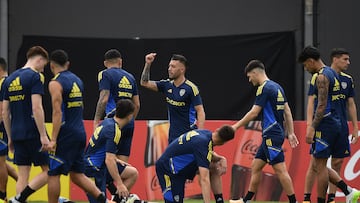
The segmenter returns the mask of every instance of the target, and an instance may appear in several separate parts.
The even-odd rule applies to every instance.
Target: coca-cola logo
[[[253,141],[255,140],[249,139],[251,140],[247,140],[242,146],[241,149],[241,153],[246,154],[250,154],[254,156],[255,156],[259,147],[259,145],[258,144]]]
[[[151,180],[151,190],[155,191],[156,190],[160,189],[161,188],[157,177],[158,176],[154,175]]]
[[[344,176],[346,180],[351,181],[359,177],[360,175],[360,171],[359,167],[360,161],[360,150],[359,150],[353,154],[350,158],[345,167],[344,172]],[[355,171],[356,170],[358,171]]]

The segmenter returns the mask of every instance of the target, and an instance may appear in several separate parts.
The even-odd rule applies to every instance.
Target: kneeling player
[[[129,196],[129,191],[136,181],[138,176],[138,171],[132,166],[120,160],[116,155],[116,153],[119,149],[119,145],[121,137],[121,128],[127,124],[128,122],[132,120],[135,107],[132,101],[128,99],[123,99],[118,101],[115,116],[112,118],[105,119],[96,129],[89,141],[85,154],[86,170],[85,174],[89,177],[93,177],[97,186],[101,191],[105,192],[107,183],[110,187],[110,192],[115,195],[114,200],[119,202],[124,198],[134,198],[134,196]],[[88,196],[89,200],[92,203],[97,201],[90,196]],[[114,182],[116,188],[112,187]]]

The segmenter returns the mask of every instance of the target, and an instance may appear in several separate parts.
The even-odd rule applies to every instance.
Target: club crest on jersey
[[[185,89],[181,89],[179,92],[179,95],[182,96],[185,94],[186,90]]]
[[[344,89],[348,88],[347,87],[347,83],[345,82],[341,82],[341,87]]]

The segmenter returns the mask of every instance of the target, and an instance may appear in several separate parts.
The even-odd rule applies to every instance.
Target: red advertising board
[[[142,199],[149,200],[162,200],[160,187],[157,180],[154,168],[154,164],[156,160],[167,146],[167,137],[168,123],[165,121],[136,121],[132,148],[129,163],[137,168],[139,172],[139,177],[131,192],[139,195]],[[214,148],[216,152],[227,158],[228,168],[227,172],[223,177],[223,193],[225,199],[229,199],[231,194],[234,197],[240,197],[244,195],[248,189],[251,171],[251,162],[261,142],[261,133],[258,122],[253,122],[245,128],[239,129],[236,133],[235,139],[222,146]],[[309,151],[309,145],[305,143],[305,137],[306,125],[305,121],[295,121],[295,132],[300,142],[299,146],[292,150],[286,140],[283,147],[285,152],[285,161],[293,181],[297,199],[300,200],[303,198],[305,175],[310,158]],[[287,198],[283,191],[279,182],[271,167],[266,166],[263,171],[262,181],[255,197],[259,201],[265,200],[270,201],[287,201]],[[349,186],[360,188],[360,143],[351,146],[352,157],[345,159],[341,171],[341,176]],[[197,180],[192,183],[187,184],[185,189],[186,197],[195,197],[202,193]],[[72,183],[70,184],[70,198],[75,201],[80,200],[86,200],[85,193]],[[224,124],[232,124],[236,121],[206,121],[205,128],[210,130],[214,130]],[[92,121],[85,121],[88,137],[91,136],[93,123]],[[316,191],[314,186],[312,196],[316,198]],[[343,197],[338,197],[338,201],[344,201]]]

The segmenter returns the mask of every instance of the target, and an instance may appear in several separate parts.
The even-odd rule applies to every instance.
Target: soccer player
[[[221,160],[225,160],[225,158],[214,153],[213,147],[221,145],[234,138],[234,127],[227,125],[225,125],[213,132],[206,130],[193,130],[183,134],[171,143],[170,144],[160,158],[156,161],[156,172],[162,190],[165,203],[169,203],[173,202],[182,203],[184,196],[184,190],[186,179],[193,179],[197,171],[199,171],[203,201],[206,203],[210,203],[210,174],[209,170],[210,162],[218,162],[222,163]],[[219,165],[223,174],[226,170],[226,164]]]
[[[129,99],[122,99],[118,100],[114,117],[105,119],[95,130],[94,133],[90,139],[85,153],[86,175],[89,177],[94,178],[97,186],[99,188],[104,192],[106,191],[106,182],[114,182],[116,185],[115,190],[110,191],[115,197],[113,201],[120,202],[122,198],[128,198],[130,190],[137,180],[138,172],[134,167],[119,159],[117,152],[120,148],[121,139],[123,139],[122,130],[123,127],[133,120],[134,113],[136,108],[134,103]],[[95,202],[93,198],[89,197],[91,203]]]
[[[105,112],[108,117],[112,117],[115,112],[116,102],[121,99],[131,99],[135,106],[134,115],[134,119],[129,122],[122,130],[122,137],[120,150],[117,152],[121,160],[128,162],[129,157],[131,149],[131,145],[133,136],[134,128],[134,121],[139,111],[140,107],[140,103],[137,86],[135,79],[132,74],[126,71],[122,68],[122,57],[119,51],[115,49],[111,49],[106,52],[104,56],[105,60],[104,63],[106,70],[99,72],[98,77],[99,87],[100,93],[96,109],[94,120],[94,130],[98,125],[102,116]]]
[[[86,135],[83,123],[83,84],[80,78],[68,70],[69,66],[68,54],[62,50],[54,50],[50,56],[50,67],[54,77],[49,84],[49,91],[51,96],[52,106],[52,118],[53,126],[51,140],[49,145],[50,151],[50,168],[48,174],[48,198],[50,203],[57,203],[60,191],[60,175],[63,174],[65,175],[70,174],[70,179],[77,185],[95,198],[100,203],[106,203],[106,196],[101,192],[89,178],[84,175],[84,149],[86,145]]]
[[[282,147],[286,134],[291,147],[296,147],[299,143],[295,134],[294,133],[293,121],[292,114],[283,89],[279,84],[271,80],[267,77],[264,64],[258,60],[251,60],[245,68],[245,72],[250,82],[255,86],[257,86],[256,98],[255,103],[249,112],[233,126],[237,129],[256,119],[259,114],[262,119],[262,134],[263,138],[262,143],[258,150],[252,163],[252,171],[249,189],[246,195],[243,199],[245,203],[251,200],[256,192],[261,178],[261,171],[267,163],[271,165],[279,179],[281,184],[287,195],[290,203],[295,203],[296,199],[291,178],[288,173],[284,160],[284,154]],[[284,120],[286,129],[283,126]]]
[[[161,92],[165,94],[168,107],[168,113],[170,125],[168,143],[170,143],[180,135],[191,130],[198,128],[203,128],[205,120],[205,114],[200,94],[197,86],[185,77],[185,73],[188,68],[188,63],[186,58],[182,55],[174,54],[171,58],[168,67],[168,71],[169,79],[167,80],[154,81],[150,80],[150,67],[156,56],[156,53],[151,53],[145,56],[145,63],[141,78],[141,85],[151,90]]]
[[[341,93],[339,97],[341,108],[337,108],[338,112],[338,115],[340,115],[341,125],[340,137],[336,140],[336,150],[333,152],[331,162],[332,167],[335,171],[329,169],[329,176],[336,172],[338,177],[344,157],[350,156],[350,148],[348,138],[348,133],[349,131],[347,121],[346,107],[347,107],[354,129],[352,135],[352,143],[356,143],[358,136],[358,129],[356,107],[354,100],[354,86],[353,81],[350,75],[343,73],[347,68],[350,62],[349,59],[349,52],[343,49],[334,49],[331,53],[331,57],[332,61],[331,68],[339,74],[339,80],[341,87]],[[306,175],[304,194],[304,202],[310,202],[312,186],[313,186],[316,174],[316,169],[314,159],[312,156]],[[317,103],[315,91],[315,82],[318,76],[318,73],[314,73],[312,77],[308,94],[307,121],[308,126],[311,125],[315,108],[313,103]],[[329,188],[328,202],[334,202],[336,190],[336,186],[330,183]],[[339,176],[335,182],[338,187],[343,185],[346,183],[340,183],[340,178]],[[349,194],[347,187],[340,187],[346,196]],[[314,53],[318,54],[320,58],[320,53],[314,48],[312,48]]]
[[[183,55],[174,54],[171,58],[168,67],[168,73],[169,79],[167,80],[154,81],[150,80],[150,67],[156,56],[156,53],[150,53],[145,56],[145,63],[141,78],[141,85],[151,90],[161,92],[165,95],[168,108],[169,124],[170,122],[168,142],[169,144],[174,140],[178,138],[178,136],[184,133],[197,128],[201,129],[204,127],[205,117],[205,113],[198,87],[185,77],[186,70],[189,68],[187,59]],[[216,166],[211,163],[210,169],[211,175],[211,185],[214,196],[217,203],[223,203],[222,186],[222,182],[221,178],[216,170]]]
[[[343,120],[341,111],[342,107],[341,94],[344,93],[340,88],[340,80],[339,76],[335,70],[325,65],[320,57],[320,53],[315,47],[309,46],[304,48],[299,56],[298,61],[304,65],[304,69],[313,75],[309,91],[307,114],[307,123],[306,142],[312,144],[311,149],[312,158],[310,164],[308,172],[307,171],[305,190],[311,187],[314,180],[309,179],[309,171],[315,170],[317,174],[318,187],[317,190],[318,196],[317,201],[320,203],[325,203],[326,193],[328,186],[328,179],[343,191],[346,196],[346,202],[356,202],[360,195],[360,192],[347,186],[339,177],[335,171],[326,166],[327,160],[331,155],[335,156],[347,154],[345,153],[348,143],[344,145],[342,134],[345,126]],[[310,193],[305,192],[305,202],[310,200]],[[346,134],[349,132],[347,128]]]
[[[7,145],[8,141],[7,136],[2,120],[2,116],[0,116],[0,203],[2,203],[7,200],[6,199],[6,191],[8,176],[8,172],[7,168],[6,157],[8,154],[8,147]],[[3,87],[4,81],[7,76],[7,65],[5,59],[0,57],[0,113],[2,110],[3,92]]]
[[[44,92],[44,77],[41,73],[48,62],[48,54],[46,50],[39,46],[34,46],[29,49],[27,53],[27,61],[23,68],[18,69],[14,72],[6,79],[3,87],[4,89],[3,107],[2,112],[4,125],[8,136],[8,146],[10,150],[14,151],[14,163],[18,168],[18,180],[16,184],[16,197],[10,199],[9,202],[25,202],[26,198],[46,184],[47,180],[48,162],[48,156],[46,152],[48,149],[49,139],[46,133],[44,121],[44,113],[42,103],[42,96]],[[31,168],[31,164],[42,167],[42,172],[28,182]]]

